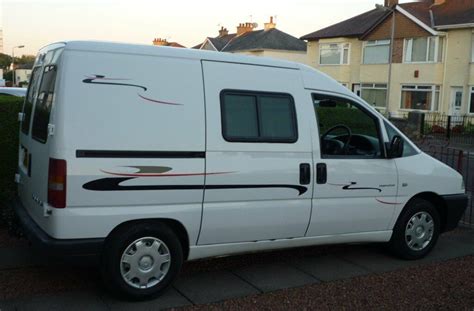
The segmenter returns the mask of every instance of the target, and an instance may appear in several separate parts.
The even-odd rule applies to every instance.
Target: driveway
[[[102,289],[95,269],[84,267],[73,267],[66,263],[45,262],[40,254],[36,254],[28,247],[18,247],[6,244],[0,251],[0,282],[0,310],[61,310],[65,308],[69,310],[108,310],[113,309],[154,310],[211,303],[279,290],[323,283],[327,283],[364,276],[375,275],[418,266],[422,267],[431,264],[474,254],[474,229],[458,229],[441,237],[432,253],[424,259],[417,261],[403,261],[387,255],[379,245],[348,245],[313,247],[223,258],[186,263],[179,278],[170,290],[161,297],[152,301],[133,303],[120,301],[112,297]]]

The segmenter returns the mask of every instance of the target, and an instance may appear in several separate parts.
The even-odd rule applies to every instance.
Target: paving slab
[[[472,245],[474,245],[474,229],[468,229],[460,228],[455,232],[449,233],[442,237],[447,237],[445,238],[458,241]]]
[[[431,252],[426,257],[418,262],[422,263],[437,261],[442,261],[474,254],[474,243],[466,243],[459,240],[442,236],[438,239],[437,243]]]
[[[81,311],[85,310],[92,311],[99,311],[108,310],[107,306],[100,298],[98,294],[87,292],[70,292],[68,293],[62,293],[54,295],[49,295],[12,301],[5,303],[7,307],[4,309],[13,308],[10,310],[25,311],[61,311],[65,310],[72,311]],[[2,306],[2,311],[4,310]]]
[[[419,261],[411,261],[399,259],[374,247],[372,248],[362,248],[348,253],[340,254],[336,255],[341,259],[348,262],[360,267],[371,272],[378,273],[382,273],[409,267],[414,266],[420,264]]]
[[[322,256],[301,258],[293,262],[295,266],[318,279],[325,282],[337,280],[350,278],[363,275],[368,275],[370,271],[354,264],[341,259],[333,255],[326,255]]]
[[[290,265],[290,263],[273,263],[271,264],[258,264],[233,270],[234,273],[254,286],[263,292],[273,291],[280,289],[296,287],[319,282],[316,278]]]
[[[178,279],[174,286],[178,291],[191,301],[196,304],[208,303],[220,301],[227,299],[260,293],[257,289],[232,273],[228,271],[216,271],[214,272],[204,272],[182,277]]]
[[[109,295],[103,296],[102,299],[106,305],[110,310],[131,310],[135,311],[158,310],[168,309],[174,307],[180,307],[188,305],[192,305],[190,301],[180,294],[173,288],[169,288],[164,294],[157,298],[149,301],[135,302],[121,301],[114,298]]]

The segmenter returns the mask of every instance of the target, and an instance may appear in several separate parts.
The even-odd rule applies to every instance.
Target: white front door
[[[206,176],[201,233],[198,241],[199,245],[241,242],[300,237],[304,236],[308,226],[311,212],[312,184],[312,155],[309,125],[305,116],[311,109],[310,105],[302,106],[301,102],[306,102],[298,70],[204,61],[203,65],[206,103]]]
[[[357,96],[361,97],[361,88],[360,84],[353,84],[352,87],[353,94],[354,92]]]
[[[388,230],[394,210],[397,205],[397,171],[394,160],[385,158],[383,147],[382,126],[379,118],[356,102],[347,98],[339,96],[312,92],[312,96],[314,107],[314,134],[313,152],[316,171],[313,200],[313,211],[310,225],[307,236],[315,236]]]
[[[463,88],[461,87],[452,87],[451,90],[451,103],[450,114],[453,115],[457,115],[461,114],[461,110],[463,98]]]

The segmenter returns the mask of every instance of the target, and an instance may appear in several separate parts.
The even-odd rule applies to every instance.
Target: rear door
[[[49,156],[53,137],[50,134],[52,130],[50,125],[53,106],[54,106],[56,101],[55,90],[58,72],[60,56],[63,49],[61,44],[55,48],[39,53],[32,74],[23,110],[23,120],[21,125],[20,138],[19,166],[20,178],[19,194],[22,201],[32,215],[38,220],[42,218],[44,205],[47,201]]]
[[[307,108],[302,105],[302,84],[297,70],[249,65],[204,61],[203,65],[206,102],[206,175],[202,225],[198,244],[214,244],[300,237],[305,236],[311,212],[312,178],[311,173],[312,161],[310,131],[306,120]]]

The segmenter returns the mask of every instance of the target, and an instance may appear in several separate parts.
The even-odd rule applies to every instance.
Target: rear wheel
[[[394,228],[392,237],[389,243],[390,250],[396,255],[405,259],[418,259],[427,255],[432,249],[436,243],[440,232],[440,221],[438,212],[431,202],[417,198],[409,202],[407,207],[400,216]]]
[[[102,275],[106,286],[119,297],[124,297],[135,300],[149,299],[160,295],[172,282],[180,270],[183,260],[183,253],[180,241],[171,229],[163,223],[152,223],[133,224],[120,229],[115,232],[107,239],[103,255],[101,266]]]

